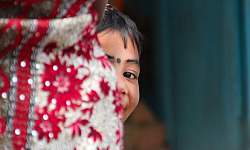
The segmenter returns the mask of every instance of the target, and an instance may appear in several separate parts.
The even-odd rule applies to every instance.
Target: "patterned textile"
[[[25,149],[58,150],[111,150],[122,149],[123,144],[122,137],[123,133],[122,116],[123,111],[121,103],[120,95],[116,86],[116,79],[114,70],[110,63],[107,59],[99,44],[95,28],[97,20],[97,14],[92,7],[94,0],[0,0],[0,150],[7,150],[15,149],[20,150]]]

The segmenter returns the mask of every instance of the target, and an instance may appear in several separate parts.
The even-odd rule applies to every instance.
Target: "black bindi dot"
[[[117,58],[117,63],[120,63],[121,61],[121,59],[119,58]]]

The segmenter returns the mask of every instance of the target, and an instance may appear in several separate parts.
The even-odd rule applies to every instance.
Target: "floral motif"
[[[5,122],[3,118],[1,116],[0,119],[0,136],[5,132],[6,128]]]
[[[84,126],[89,123],[89,121],[85,119],[78,119],[76,122],[70,125],[70,129],[71,127],[73,131],[72,134],[72,138],[74,138],[77,133],[80,137],[82,132],[81,131],[81,126]]]
[[[91,57],[90,52],[93,51],[93,46],[91,42],[90,41],[82,40],[84,41],[79,41],[77,46],[80,48],[78,52],[77,53],[78,56],[80,56],[84,57],[85,61],[86,59],[88,63],[91,59]]]
[[[79,107],[81,105],[77,102],[81,102],[81,95],[79,91],[83,88],[80,87],[81,83],[82,85],[83,79],[79,79],[75,77],[77,76],[78,70],[73,67],[75,66],[71,66],[67,67],[65,61],[62,65],[57,55],[55,61],[52,61],[50,65],[49,64],[45,64],[45,73],[41,75],[43,82],[42,80],[43,85],[44,85],[42,89],[45,91],[49,91],[50,93],[48,100],[49,104],[50,102],[51,104],[53,99],[56,100],[57,106],[56,110],[61,110],[59,109],[64,108],[68,111],[68,107],[75,109],[75,107]],[[78,101],[73,104],[73,100]]]
[[[65,49],[63,49],[62,54],[63,57],[66,53],[67,55],[70,59],[70,53],[74,53],[75,51],[75,46],[71,46]]]
[[[100,83],[100,85],[101,89],[105,96],[108,96],[109,94],[110,86],[109,86],[107,81],[103,80],[105,79],[103,77]]]
[[[92,127],[90,127],[91,132],[88,134],[88,138],[93,138],[94,142],[95,142],[99,139],[101,141],[102,141],[102,137],[101,133],[96,130]]]
[[[36,109],[37,119],[35,121],[35,125],[34,129],[39,132],[39,139],[41,140],[43,138],[47,138],[47,142],[50,142],[51,137],[52,138],[57,139],[58,137],[58,133],[62,132],[58,124],[61,122],[64,122],[65,118],[64,117],[60,118],[57,118],[55,112],[56,111],[48,112],[46,108],[42,109]]]
[[[102,63],[102,64],[104,68],[108,68],[111,69],[111,65],[109,60],[108,60],[106,56],[102,56],[97,59]]]
[[[109,147],[101,149],[98,147],[97,150],[110,150],[110,148]]]
[[[122,131],[118,130],[116,132],[117,139],[116,144],[118,145],[121,141],[121,132]]]
[[[123,106],[122,106],[120,94],[118,88],[115,88],[117,89],[113,91],[113,95],[115,99],[114,99],[113,103],[116,107],[115,108],[115,112],[118,116],[123,114]]]
[[[87,101],[92,102],[96,102],[100,100],[100,98],[96,91],[92,90],[90,91],[92,92],[88,93],[87,94],[89,98],[89,100]]]
[[[83,114],[87,114],[85,113],[89,112],[89,116],[92,116],[93,111],[93,107],[89,108],[86,108],[82,110],[81,110]]]
[[[49,43],[45,46],[44,51],[48,56],[54,49],[58,47],[58,46],[56,42],[53,42]]]

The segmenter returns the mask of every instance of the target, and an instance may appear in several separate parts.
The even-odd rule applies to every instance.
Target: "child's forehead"
[[[139,53],[138,48],[135,41],[129,33],[128,31],[124,30],[121,31],[121,30],[110,28],[108,28],[98,33],[101,36],[108,34],[112,35],[113,34],[119,33],[120,37],[123,41],[124,48],[127,48],[128,42],[130,39],[132,43],[134,48],[137,52],[139,57],[140,57]],[[110,40],[112,40],[111,38]]]

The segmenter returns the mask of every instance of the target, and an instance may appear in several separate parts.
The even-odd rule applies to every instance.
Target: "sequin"
[[[13,82],[17,82],[17,80],[18,80],[16,76],[13,76],[12,79]]]
[[[68,100],[67,102],[66,100],[66,105],[70,106],[71,104],[72,103]]]
[[[37,63],[36,65],[36,69],[40,69],[40,64]]]
[[[37,97],[35,97],[35,101],[36,103],[39,102],[39,98]]]
[[[19,96],[20,100],[25,100],[25,96],[26,95],[22,94]]]
[[[71,68],[67,68],[67,72],[70,73],[71,72]]]
[[[54,137],[54,134],[53,133],[49,133],[49,137],[52,138]]]
[[[25,67],[26,66],[26,62],[24,61],[22,61],[20,65],[22,66],[20,67]]]
[[[41,36],[40,35],[39,31],[38,33],[37,31],[35,35],[37,36],[35,37],[37,37]]]
[[[54,71],[57,71],[58,70],[58,66],[56,65],[54,65],[53,68]]]
[[[45,84],[46,86],[50,86],[50,82],[48,81],[46,81]]]
[[[44,114],[46,115],[43,115],[43,119],[46,120],[48,120],[49,116],[48,118],[48,115]]]
[[[7,93],[5,92],[3,93],[2,94],[2,98],[6,99],[7,97]]]
[[[20,135],[21,133],[22,132],[18,129],[15,129],[15,133],[16,135]]]
[[[57,102],[57,101],[54,97],[52,100],[52,104],[56,104]]]
[[[33,80],[32,79],[28,79],[28,83],[31,84],[33,83]]]
[[[32,132],[32,136],[37,136],[37,133],[34,129]]]

